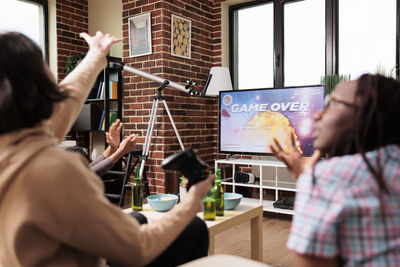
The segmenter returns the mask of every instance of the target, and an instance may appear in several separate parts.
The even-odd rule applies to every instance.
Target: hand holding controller
[[[163,160],[161,164],[162,168],[168,170],[176,170],[181,172],[184,176],[188,178],[188,183],[187,190],[189,190],[191,186],[199,181],[206,179],[208,175],[209,169],[210,168],[208,164],[199,159],[193,149],[189,148],[181,152],[172,155]]]

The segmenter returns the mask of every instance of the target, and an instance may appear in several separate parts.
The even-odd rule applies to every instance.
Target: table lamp
[[[220,91],[232,90],[232,84],[230,76],[229,68],[225,67],[211,67],[209,77],[206,84],[206,93],[205,91],[206,96],[218,96]]]

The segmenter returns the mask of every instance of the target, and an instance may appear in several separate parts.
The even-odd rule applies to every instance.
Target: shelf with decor
[[[82,108],[80,113],[75,123],[72,128],[73,131],[79,131],[88,132],[97,131],[102,132],[107,131],[110,125],[118,118],[122,119],[122,74],[121,70],[117,70],[112,67],[113,62],[122,62],[121,58],[107,56],[107,67],[102,70],[98,76],[86,101]]]
[[[118,118],[122,120],[122,74],[121,70],[117,70],[112,67],[114,62],[122,62],[121,58],[107,56],[107,65],[98,75],[85,103],[82,107],[80,113],[71,130],[72,139],[77,140],[77,139],[81,140],[80,145],[88,149],[89,156],[91,155],[95,147],[97,151],[96,156],[99,156],[106,147],[105,131],[108,131],[109,126]],[[121,171],[121,164],[117,163],[113,169],[113,170]]]
[[[72,133],[75,134],[75,140],[77,133],[84,138],[84,147],[87,147],[91,156],[95,147],[98,152],[96,156],[100,156],[102,152],[107,146],[105,133],[113,122],[118,118],[122,120],[122,92],[123,88],[122,81],[122,71],[112,67],[115,62],[122,62],[122,58],[107,56],[107,65],[98,75],[85,103],[82,108],[78,117],[72,128]],[[112,169],[102,176],[105,186],[105,195],[111,202],[121,205],[121,190],[124,186],[125,167],[123,167],[122,159],[116,163]],[[121,141],[123,136],[121,132]]]
[[[259,204],[263,206],[263,211],[292,215],[294,214],[293,210],[277,208],[273,207],[273,203],[279,199],[279,194],[281,191],[292,192],[296,192],[296,188],[294,179],[280,179],[279,175],[280,169],[286,169],[286,165],[280,161],[247,159],[224,159],[215,161],[215,171],[219,168],[222,169],[225,167],[231,167],[232,177],[223,177],[222,183],[223,185],[232,187],[232,192],[235,192],[238,187],[245,188],[254,188],[258,189],[259,198],[249,198],[245,197],[241,200],[247,203]],[[256,168],[259,173],[259,182],[251,183],[240,183],[235,181],[235,174],[239,168]],[[274,200],[267,200],[263,199],[265,189],[274,191]],[[265,172],[265,167],[272,169]]]

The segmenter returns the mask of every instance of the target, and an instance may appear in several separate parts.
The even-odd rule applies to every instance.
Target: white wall
[[[57,65],[58,67],[57,60],[57,46],[56,25],[56,0],[48,0],[48,20],[49,26],[48,24],[49,30],[49,65],[52,72],[55,78],[57,79]]]
[[[221,54],[222,60],[222,66],[227,67],[229,67],[229,8],[231,5],[235,5],[252,1],[253,0],[229,0],[221,4],[221,29],[222,55]]]
[[[109,33],[118,37],[122,37],[122,0],[88,0],[88,9],[89,31],[89,35],[94,35],[98,31],[105,33]],[[110,52],[110,55],[116,57],[122,57],[122,42],[112,45]]]

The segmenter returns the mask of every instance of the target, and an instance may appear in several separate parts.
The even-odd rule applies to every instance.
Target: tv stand
[[[232,191],[235,192],[235,187],[242,187],[259,188],[259,199],[251,198],[244,198],[241,200],[245,203],[254,203],[262,205],[264,211],[271,212],[293,215],[294,214],[293,210],[281,209],[273,207],[273,203],[278,199],[279,195],[279,191],[289,191],[296,192],[295,183],[294,178],[292,182],[284,181],[280,181],[278,177],[278,168],[286,168],[286,165],[282,161],[264,160],[247,159],[231,158],[227,158],[229,159],[217,160],[215,162],[215,172],[222,165],[232,165],[232,177],[230,177],[223,179],[222,184],[232,186]],[[235,183],[234,178],[237,166],[249,167],[254,166],[258,166],[260,170],[260,174],[259,175],[260,179],[259,184],[239,183]],[[263,190],[275,190],[275,201],[263,200]],[[274,169],[275,173],[274,177],[265,177],[268,175],[263,175],[263,167],[270,167]]]

